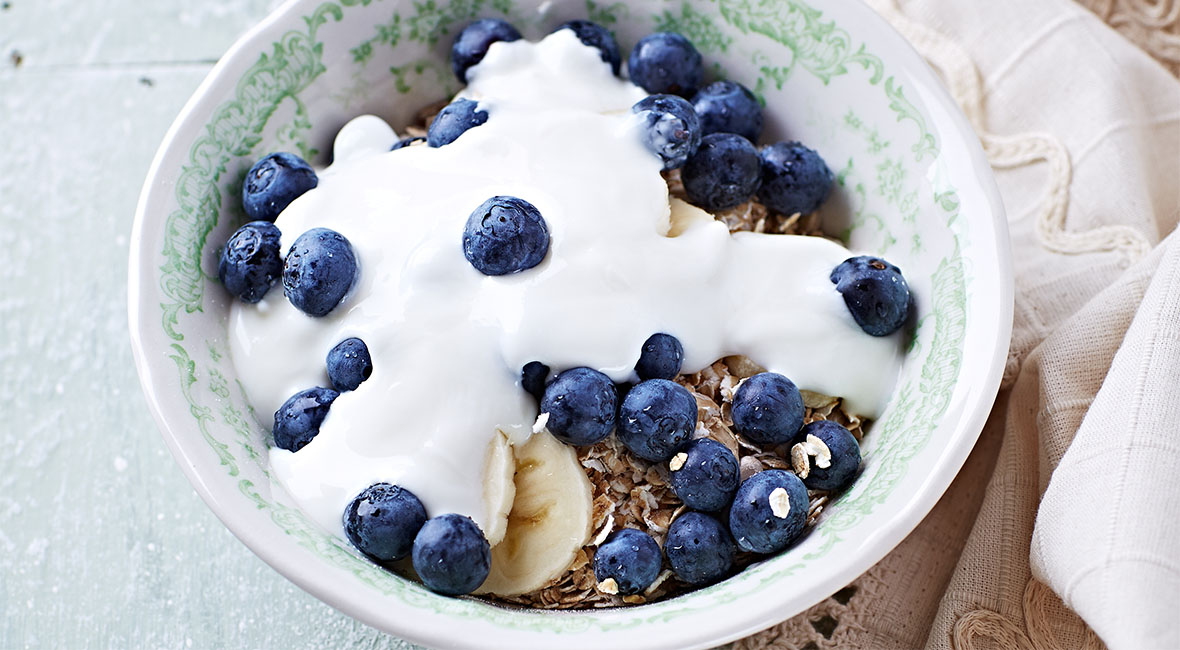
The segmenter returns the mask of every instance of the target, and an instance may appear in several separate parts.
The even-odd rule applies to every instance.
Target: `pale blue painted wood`
[[[168,125],[216,59],[242,31],[264,16],[271,3],[265,0],[0,0],[0,649],[21,648],[410,648],[325,606],[278,575],[229,534],[195,494],[170,457],[146,409],[131,360],[125,317],[127,241],[140,184]],[[15,67],[13,51],[20,50],[22,63]]]

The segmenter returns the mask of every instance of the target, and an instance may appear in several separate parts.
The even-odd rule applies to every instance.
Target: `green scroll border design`
[[[160,285],[165,301],[161,303],[163,333],[171,340],[169,356],[177,365],[181,392],[203,437],[232,478],[239,475],[238,461],[227,443],[215,439],[209,427],[215,420],[213,408],[200,404],[192,391],[202,371],[182,343],[180,316],[203,311],[205,278],[200,257],[222,209],[220,185],[234,160],[250,156],[271,117],[286,98],[297,103],[295,122],[279,134],[304,149],[298,130],[309,128],[308,116],[297,96],[326,70],[322,62],[323,46],[316,38],[318,30],[330,20],[342,21],[345,8],[369,5],[376,0],[341,0],[323,3],[303,19],[306,31],[289,30],[242,75],[231,98],[216,109],[202,136],[195,141],[176,183],[177,209],[166,217]],[[955,234],[955,247],[933,274],[932,314],[934,331],[920,377],[901,386],[890,417],[878,424],[879,447],[890,449],[867,488],[844,496],[817,529],[824,543],[799,561],[770,571],[764,566],[751,568],[739,576],[742,597],[765,589],[829,552],[841,536],[889,496],[947,408],[962,362],[961,346],[966,334],[966,290],[959,239]],[[626,629],[679,618],[740,597],[734,590],[717,584],[684,598],[638,608],[630,619],[605,621],[587,616],[539,614],[513,615],[475,600],[438,597],[412,582],[399,579],[354,553],[335,537],[324,535],[300,510],[265,498],[250,479],[238,479],[239,491],[297,543],[381,593],[396,596],[407,604],[441,614],[477,618],[501,627],[552,632],[580,632],[591,628]],[[886,77],[884,64],[861,45],[854,50],[848,33],[822,18],[822,13],[800,1],[716,0],[723,21],[744,33],[763,35],[789,48],[796,55],[793,62],[825,83],[859,65],[870,75],[870,85],[881,85],[899,121],[912,120],[920,131],[912,150],[917,160],[938,155],[939,146],[919,110],[908,101],[892,76]],[[393,15],[385,32],[352,48],[355,63],[365,63],[374,45],[394,45],[407,29],[409,38],[432,44],[457,22],[474,18],[486,4],[506,15],[512,11],[512,0],[456,0],[448,5],[436,0],[413,1],[414,16]],[[208,341],[211,364],[205,366],[211,391],[220,399],[222,417],[251,461],[261,457],[250,445],[248,419],[232,405],[228,383],[216,367],[224,355]],[[720,49],[729,43],[708,17],[685,3],[679,15],[669,12],[651,18],[656,25],[675,28],[677,18],[692,18],[696,30],[709,29]],[[952,224],[958,213],[958,198],[942,193],[935,201]],[[782,84],[783,70],[764,70],[764,82]]]
[[[832,21],[824,21],[822,12],[798,0],[719,0],[720,15],[731,25],[746,34],[759,34],[786,46],[794,55],[794,60],[787,67],[767,65],[766,57],[755,56],[755,64],[763,63],[761,84],[771,82],[780,88],[795,66],[800,66],[827,85],[834,77],[846,74],[852,66],[859,66],[871,73],[869,84],[882,88],[898,121],[911,120],[919,130],[918,138],[912,149],[915,161],[938,156],[939,146],[936,137],[929,129],[923,115],[908,99],[894,77],[886,75],[885,66],[878,56],[869,53],[863,43],[854,51],[851,36]]]

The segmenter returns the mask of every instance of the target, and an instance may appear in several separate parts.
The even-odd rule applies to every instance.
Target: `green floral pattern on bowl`
[[[1007,263],[1002,220],[990,178],[979,179],[979,147],[961,134],[963,128],[923,83],[924,101],[916,101],[914,62],[899,66],[875,51],[863,34],[877,34],[863,7],[782,0],[725,0],[557,3],[546,14],[523,0],[340,0],[292,3],[226,58],[242,70],[225,63],[210,76],[221,88],[204,87],[179,120],[149,178],[137,222],[131,281],[133,335],[146,393],[174,451],[204,497],[244,541],[299,584],[368,622],[430,643],[456,640],[449,632],[423,633],[355,603],[373,593],[405,610],[482,625],[519,645],[541,646],[556,633],[625,634],[628,630],[681,629],[702,613],[747,612],[704,636],[664,634],[661,643],[714,643],[770,624],[825,596],[869,565],[843,561],[841,554],[859,552],[873,562],[889,549],[867,542],[893,511],[909,513],[908,527],[891,531],[890,548],[934,503],[973,444],[994,391],[1007,340],[1004,312],[1010,313],[1011,289],[1001,280],[973,278],[968,268],[983,272]],[[918,298],[919,321],[891,405],[866,440],[864,476],[826,512],[817,529],[796,548],[720,584],[665,602],[617,611],[560,615],[499,609],[475,600],[442,598],[376,567],[285,502],[267,470],[265,418],[251,411],[225,348],[226,297],[220,294],[212,269],[219,244],[244,220],[237,199],[245,170],[263,153],[284,148],[315,160],[347,117],[370,111],[403,125],[420,106],[458,90],[445,59],[454,32],[478,16],[505,16],[534,39],[562,20],[586,16],[616,31],[625,46],[650,30],[674,30],[690,36],[710,61],[714,76],[736,79],[751,87],[768,108],[768,130],[805,141],[823,153],[838,176],[839,187],[824,222],[855,249],[886,255],[904,268]],[[793,610],[763,614],[785,586],[814,568],[829,572],[809,588],[817,593],[785,600]],[[267,546],[298,544],[321,567],[309,578]],[[920,504],[906,496],[937,458],[942,484]],[[353,583],[326,588],[326,576],[349,576]],[[943,429],[954,434],[931,451],[931,439]],[[989,309],[1001,319],[988,330],[968,318],[990,322]],[[959,193],[969,183],[969,204]]]

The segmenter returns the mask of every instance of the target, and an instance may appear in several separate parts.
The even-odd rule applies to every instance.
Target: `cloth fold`
[[[740,648],[980,648],[1180,648],[1180,619],[1169,613],[1180,601],[1180,286],[1180,235],[1169,236],[1180,219],[1180,80],[1100,19],[1127,13],[1097,6],[1098,16],[1070,0],[869,0],[938,69],[976,128],[996,171],[1008,214],[1015,260],[1016,304],[1012,346],[1003,389],[974,454],[938,505],[902,544],[837,598],[735,645]],[[1180,32],[1180,0],[1152,2],[1161,34]],[[1143,0],[1081,0],[1094,4],[1142,4]]]
[[[1140,648],[1180,648],[1180,625],[1174,612],[1180,601],[1180,372],[1180,235],[1175,233],[1106,291],[1071,320],[1071,325],[1054,334],[1060,345],[1078,346],[1088,342],[1090,350],[1070,357],[1081,361],[1062,368],[1077,380],[1057,382],[1064,394],[1053,402],[1070,406],[1071,413],[1052,418],[1065,431],[1042,434],[1047,460],[1042,463],[1041,480],[1048,483],[1040,502],[1031,545],[1032,574],[1049,585],[1113,647]],[[1076,429],[1067,449],[1058,443]],[[1094,391],[1089,388],[1100,376],[1101,387]],[[1077,336],[1088,329],[1091,336]]]

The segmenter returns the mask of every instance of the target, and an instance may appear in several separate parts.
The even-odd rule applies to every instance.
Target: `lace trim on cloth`
[[[1058,253],[1077,254],[1104,251],[1118,251],[1133,263],[1152,248],[1148,239],[1134,228],[1119,225],[1103,226],[1083,231],[1066,230],[1065,223],[1070,201],[1070,185],[1072,178],[1072,167],[1069,153],[1059,139],[1048,133],[1032,133],[1012,135],[999,135],[989,132],[986,124],[982,85],[976,67],[963,49],[948,38],[900,13],[893,0],[869,0],[868,4],[890,22],[941,73],[953,96],[960,105],[980,138],[985,152],[993,166],[999,169],[1015,168],[1043,160],[1048,166],[1047,192],[1036,216],[1038,237],[1045,248]]]
[[[1057,137],[1049,133],[1002,135],[991,133],[987,128],[982,84],[976,67],[966,52],[950,39],[902,14],[893,0],[866,0],[870,6],[889,21],[941,75],[948,88],[980,138],[984,151],[994,168],[1011,169],[1042,161],[1047,164],[1046,195],[1035,216],[1038,239],[1046,249],[1063,254],[1078,254],[1108,251],[1120,252],[1129,265],[1151,250],[1150,240],[1132,227],[1120,225],[1102,226],[1083,231],[1066,230],[1066,218],[1070,202],[1070,187],[1072,180],[1072,166],[1069,152]],[[1022,351],[1014,346],[1009,353],[1002,378],[1001,389],[1011,387],[1019,373]]]
[[[777,626],[768,629],[734,643],[733,650],[830,650],[850,647],[849,637],[851,633],[865,632],[858,620],[866,613],[864,607],[859,606],[859,600],[876,592],[881,584],[881,578],[871,569],[852,584],[801,614]]]
[[[1004,170],[1043,161],[1048,168],[1047,192],[1036,216],[1036,233],[1044,248],[1064,255],[1109,251],[1120,252],[1130,264],[1145,255],[1152,248],[1147,238],[1132,227],[1113,225],[1081,231],[1066,230],[1072,172],[1070,154],[1059,139],[1048,133],[1001,135],[987,131],[982,85],[978,71],[968,54],[951,40],[900,13],[895,0],[865,0],[894,26],[940,74],[975,130],[993,167]],[[994,646],[1027,650],[1061,650],[1078,644],[1063,643],[1055,633],[1069,617],[1069,628],[1084,628],[1083,650],[1103,648],[1101,640],[1045,585],[1033,578],[1026,584],[1023,600],[1023,622],[987,609],[976,609],[961,616],[953,626],[951,650],[971,650]],[[882,582],[874,567],[841,591],[790,620],[734,643],[733,650],[826,650],[853,646],[854,639],[867,630],[861,622],[870,613],[860,599],[871,595]],[[1180,78],[1180,0],[1076,0],[1159,61]],[[1002,388],[1011,386],[1020,370],[1020,357],[1011,354],[1005,366]]]
[[[1153,57],[1174,75],[1180,78],[1180,0],[1077,0],[1080,4],[1099,16],[1104,21]]]
[[[1064,609],[1057,597],[1046,585],[1032,578],[1026,585],[1023,597],[1024,627],[1004,615],[985,609],[979,609],[966,613],[957,620],[952,631],[951,650],[973,650],[979,647],[975,640],[988,639],[995,642],[999,647],[1023,650],[1064,650],[1075,647],[1079,650],[1099,650],[1105,647],[1095,633],[1070,612],[1053,612]],[[1080,647],[1061,643],[1054,633],[1053,621],[1062,614],[1073,617],[1078,625],[1085,628],[1085,637]]]

